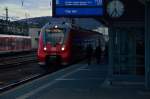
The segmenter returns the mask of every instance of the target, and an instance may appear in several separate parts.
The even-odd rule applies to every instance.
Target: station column
[[[109,49],[108,47],[109,51],[108,50],[109,54],[108,53],[109,57],[108,55],[109,59],[108,59],[109,61],[108,64],[109,62],[108,67],[109,65],[108,73],[108,77],[111,78],[112,78],[113,74],[113,46],[114,48],[113,44],[114,34],[115,30],[114,32],[114,27],[110,26],[112,27],[109,27]]]
[[[147,0],[145,10],[145,85],[146,89],[150,89],[150,1],[148,0]]]

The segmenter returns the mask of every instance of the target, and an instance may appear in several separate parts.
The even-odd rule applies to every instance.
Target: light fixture
[[[58,28],[57,24],[56,26],[55,24],[55,28]]]

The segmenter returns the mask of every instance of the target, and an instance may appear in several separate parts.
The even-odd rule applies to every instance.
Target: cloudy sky
[[[32,17],[47,16],[51,16],[52,14],[52,7],[50,5],[51,0],[0,0],[0,16],[5,16],[5,8],[8,7],[9,15],[11,17],[17,17],[17,19],[23,19],[27,17],[29,18]]]

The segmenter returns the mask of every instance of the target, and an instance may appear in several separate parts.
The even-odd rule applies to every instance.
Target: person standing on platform
[[[100,44],[96,47],[95,52],[96,62],[98,65],[99,63],[100,65],[101,59],[102,52]]]
[[[93,49],[91,44],[89,44],[86,49],[86,58],[88,58],[87,61],[88,65],[90,65],[92,60],[93,53]]]
[[[108,45],[106,45],[105,48],[105,62],[107,65],[109,61],[108,58]]]

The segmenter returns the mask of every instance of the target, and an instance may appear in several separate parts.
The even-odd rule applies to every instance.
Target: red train
[[[38,54],[39,64],[43,65],[48,64],[52,62],[60,63],[63,64],[67,64],[72,62],[85,56],[85,49],[87,44],[91,43],[94,46],[92,47],[96,47],[97,44],[99,39],[100,39],[103,37],[101,33],[96,32],[79,28],[71,25],[71,24],[63,22],[58,22],[56,23],[49,23],[44,26],[41,30],[41,32],[39,38],[39,43]]]
[[[0,53],[15,52],[26,51],[31,50],[31,37],[27,36],[22,36],[10,35],[6,35],[0,34]]]

